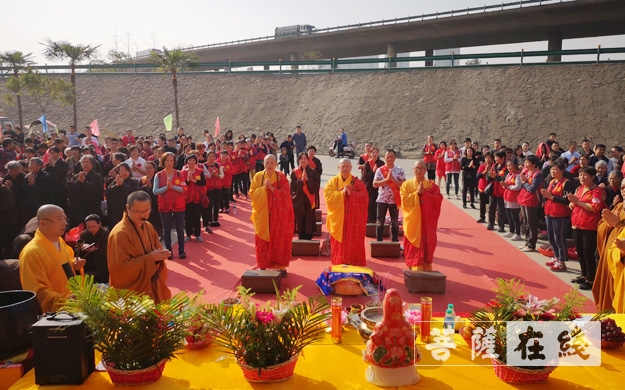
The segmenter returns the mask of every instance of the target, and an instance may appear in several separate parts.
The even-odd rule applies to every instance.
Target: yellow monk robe
[[[366,229],[368,202],[368,194],[364,183],[350,174],[344,181],[340,174],[329,180],[324,190],[324,195],[328,213],[326,221],[326,226],[329,232],[332,252],[332,265],[347,264],[361,266],[366,266],[366,258],[364,244]],[[345,186],[349,186],[351,193],[348,197],[343,191]]]
[[[255,247],[257,264],[258,268],[283,268],[288,266],[291,258],[292,242],[294,231],[294,215],[289,182],[285,175],[277,170],[270,176],[266,170],[254,174],[249,193],[252,203],[252,213],[250,218],[254,225],[255,235]],[[265,182],[268,178],[275,190],[271,191],[265,188]]]
[[[171,292],[166,284],[167,278],[167,269],[165,261],[155,262],[151,252],[156,249],[162,249],[158,235],[152,224],[146,221],[142,226],[133,227],[132,223],[125,212],[122,220],[111,230],[108,241],[108,263],[111,287],[126,289],[149,295],[157,303],[171,298]]]
[[[612,309],[614,298],[614,278],[610,269],[611,255],[609,248],[613,245],[614,241],[625,228],[625,227],[612,227],[602,218],[599,222],[597,228],[597,248],[599,259],[592,289],[593,296],[598,312],[603,310]],[[618,203],[611,211],[621,220],[625,220],[625,211],[623,208],[623,203]]]
[[[63,303],[71,294],[67,288],[68,277],[63,265],[66,264],[65,268],[74,275],[75,273],[72,266],[74,255],[72,248],[67,245],[62,238],[58,238],[59,248],[38,230],[37,230],[33,239],[24,248],[19,255],[20,265],[20,277],[23,289],[35,292],[37,300],[40,304],[43,312],[55,312],[59,310]]]
[[[419,185],[416,178],[404,182],[400,189],[400,193],[402,201],[402,207],[404,219],[403,225],[404,231],[404,254],[408,267],[422,267],[423,270],[431,270],[431,265],[433,261],[433,256],[437,242],[437,236],[436,231],[443,197],[441,195],[439,187],[430,180],[424,179],[423,183],[424,193],[420,196],[417,192]]]
[[[613,243],[608,250],[610,254],[608,258],[610,271],[614,279],[614,289],[613,308],[616,313],[625,313],[625,276],[623,260],[625,256]],[[624,228],[618,236],[618,239],[625,240],[625,230]]]

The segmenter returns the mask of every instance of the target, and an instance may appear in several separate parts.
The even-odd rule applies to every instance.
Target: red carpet
[[[486,230],[484,224],[477,224],[474,219],[449,202],[444,201],[439,225],[438,246],[435,255],[434,269],[439,270],[447,276],[446,294],[410,294],[404,285],[402,271],[405,267],[404,259],[371,259],[367,242],[368,266],[381,276],[387,287],[398,289],[405,302],[419,302],[421,295],[433,296],[435,312],[443,313],[449,303],[454,303],[457,313],[465,314],[483,305],[493,297],[494,278],[519,278],[525,283],[527,291],[541,299],[548,299],[555,296],[561,298],[572,287],[565,283],[493,232]],[[221,227],[213,228],[214,234],[203,234],[204,242],[198,243],[193,240],[186,245],[187,260],[176,259],[168,262],[169,270],[168,284],[173,292],[184,290],[194,293],[204,289],[206,302],[217,302],[227,297],[234,296],[236,287],[241,284],[241,276],[246,270],[255,266],[253,227],[250,221],[250,202],[239,201],[238,214],[220,214]],[[282,280],[281,289],[304,285],[300,291],[302,298],[321,293],[314,282],[326,266],[330,265],[329,257],[303,257],[292,259],[287,278]],[[362,296],[344,298],[344,305],[367,302],[378,298]],[[596,311],[594,304],[589,299],[584,309],[587,313]],[[272,294],[259,294],[258,298],[266,300],[274,298]],[[324,212],[324,233],[325,229],[325,204],[321,201]]]

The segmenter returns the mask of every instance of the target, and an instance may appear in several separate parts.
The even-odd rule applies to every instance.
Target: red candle
[[[331,303],[332,324],[331,327],[331,341],[336,344],[341,343],[342,339],[342,298],[332,298]]]
[[[432,297],[421,297],[421,317],[420,336],[420,340],[425,343],[429,343],[430,337],[431,326],[432,314]]]

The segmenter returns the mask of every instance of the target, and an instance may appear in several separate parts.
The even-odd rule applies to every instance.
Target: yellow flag
[[[174,115],[170,114],[163,119],[163,120],[166,130],[167,131],[171,131],[173,127],[173,116]]]

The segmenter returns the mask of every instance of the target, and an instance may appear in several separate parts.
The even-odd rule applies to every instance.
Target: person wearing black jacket
[[[320,185],[320,181],[318,176],[314,169],[309,166],[309,160],[307,154],[303,152],[298,155],[298,160],[299,166],[291,174],[291,179],[290,190],[293,201],[293,208],[296,221],[296,227],[298,234],[300,240],[311,240],[315,229],[316,220],[315,217],[315,196],[319,191]]]
[[[140,186],[138,181],[132,178],[130,166],[125,163],[120,163],[114,170],[116,173],[115,179],[113,180],[105,191],[107,203],[107,211],[109,219],[109,224],[112,229],[123,217],[124,211],[126,211],[126,206],[128,195],[133,192],[139,190]]]
[[[66,177],[68,169],[68,165],[61,157],[61,150],[57,147],[52,147],[48,149],[49,159],[44,169],[51,175],[52,181],[52,203],[57,205],[67,211],[68,207],[66,185]]]
[[[93,244],[83,251],[79,248],[80,252],[80,256],[86,260],[84,269],[86,274],[93,274],[95,283],[109,283],[109,273],[107,261],[107,248],[108,244],[109,230],[102,226],[101,218],[96,214],[91,214],[85,218],[85,228],[80,235],[80,239],[86,244]]]
[[[281,151],[283,149],[281,148],[286,148],[287,152],[288,160],[292,171],[295,167],[294,162],[294,152],[295,144],[294,144],[292,135],[288,135],[286,140],[281,143],[279,147]]]
[[[73,176],[71,180],[67,184],[69,200],[69,209],[70,227],[78,226],[88,215],[93,214],[102,215],[101,206],[103,198],[103,179],[101,175],[94,170],[94,164],[95,158],[90,155],[84,155],[80,161],[83,171]]]
[[[463,186],[462,191],[463,208],[466,208],[467,192],[470,194],[470,204],[471,208],[475,209],[474,200],[475,190],[477,183],[477,170],[479,166],[479,160],[475,156],[475,150],[471,147],[469,147],[464,150],[464,155],[461,160],[461,169]]]
[[[23,190],[24,198],[22,204],[23,205],[24,219],[26,222],[37,215],[37,211],[42,205],[52,203],[52,192],[53,184],[51,175],[43,170],[43,162],[40,158],[34,157],[30,159],[29,164],[30,173],[26,175]]]
[[[314,145],[310,145],[306,148],[306,152],[308,157],[308,166],[314,169],[320,181],[322,176],[323,170],[321,161],[315,157],[316,152],[316,148]],[[320,199],[319,190],[315,195],[315,209],[320,209]]]

